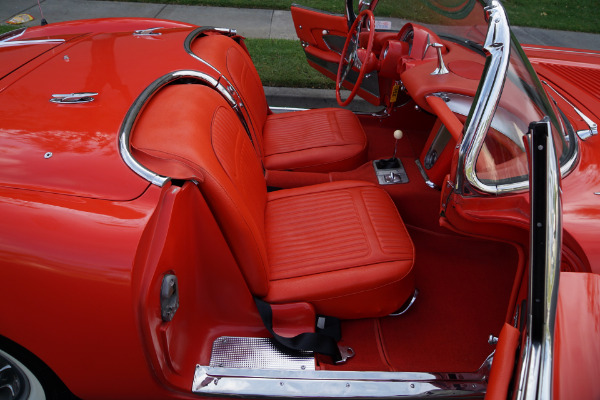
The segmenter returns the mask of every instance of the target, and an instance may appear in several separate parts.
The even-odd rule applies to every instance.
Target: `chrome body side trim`
[[[0,41],[0,48],[5,47],[12,47],[32,45],[43,44],[58,44],[66,42],[64,39],[51,39],[29,40],[14,40],[8,39],[6,40]]]
[[[226,88],[221,85],[218,80],[209,75],[198,71],[188,70],[182,70],[169,73],[159,78],[149,85],[136,99],[126,115],[119,134],[119,148],[121,156],[124,161],[132,170],[143,178],[155,185],[162,187],[170,178],[158,174],[148,169],[137,161],[131,153],[130,142],[131,131],[137,118],[139,113],[147,102],[159,89],[172,82],[179,79],[194,79],[216,90],[233,106],[235,102]]]
[[[465,131],[464,138],[460,146],[458,160],[456,190],[459,194],[464,194],[466,182],[479,190],[490,193],[498,193],[504,191],[515,190],[511,187],[505,188],[483,184],[478,178],[475,169],[477,157],[482,146],[496,109],[498,105],[509,65],[510,49],[510,30],[504,10],[498,0],[492,0],[491,5],[485,8],[488,21],[488,30],[483,48],[487,56],[486,64],[481,83],[474,101],[474,106]]]
[[[230,368],[219,368],[197,365],[194,376],[192,391],[197,394],[212,395],[263,397],[309,398],[368,398],[377,399],[407,397],[414,398],[453,397],[482,396],[486,391],[485,373],[481,372],[473,373],[441,374],[401,372],[330,371],[325,370],[311,371]]]

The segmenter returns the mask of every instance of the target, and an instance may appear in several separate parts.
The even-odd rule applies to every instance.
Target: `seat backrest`
[[[201,84],[177,84],[164,87],[154,95],[140,115],[131,136],[131,147],[149,158],[173,161],[184,164],[187,170],[196,171],[198,184],[220,227],[253,294],[264,297],[268,292],[269,277],[264,224],[267,193],[261,165],[246,132],[236,114],[222,97],[214,90]],[[160,161],[155,161],[149,168],[160,174]]]
[[[237,90],[251,119],[250,124],[254,132],[254,139],[258,147],[259,154],[263,155],[263,129],[268,115],[268,106],[261,80],[249,54],[234,39],[218,34],[197,37],[190,46],[193,53],[217,69]]]

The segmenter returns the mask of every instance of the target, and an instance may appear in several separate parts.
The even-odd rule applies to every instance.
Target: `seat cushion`
[[[382,316],[397,310],[414,292],[414,280],[412,269],[415,249],[394,204],[385,191],[369,183],[354,181],[343,181],[268,193],[265,224],[270,274],[269,291],[265,300],[272,303],[285,303],[299,301],[311,302],[318,313],[346,319]]]
[[[331,108],[309,110],[269,115],[265,123],[263,131],[263,149],[264,165],[267,170],[289,170],[319,172],[346,171],[353,169],[363,164],[366,160],[367,139],[359,120],[350,110]]]

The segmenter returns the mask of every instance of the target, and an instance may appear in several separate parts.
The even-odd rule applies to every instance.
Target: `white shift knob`
[[[400,140],[403,136],[403,132],[399,129],[394,131],[393,135],[396,140]]]

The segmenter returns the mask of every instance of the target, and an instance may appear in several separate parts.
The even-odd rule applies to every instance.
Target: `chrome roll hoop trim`
[[[125,118],[119,133],[119,148],[120,154],[125,163],[137,174],[154,185],[161,187],[171,179],[167,177],[158,174],[150,170],[138,162],[133,156],[131,152],[130,141],[131,132],[135,122],[140,112],[151,97],[159,90],[166,85],[174,81],[181,79],[191,79],[196,80],[218,91],[235,110],[236,102],[226,88],[218,80],[211,76],[201,72],[192,70],[180,70],[164,75],[153,82],[140,94],[126,114]]]

